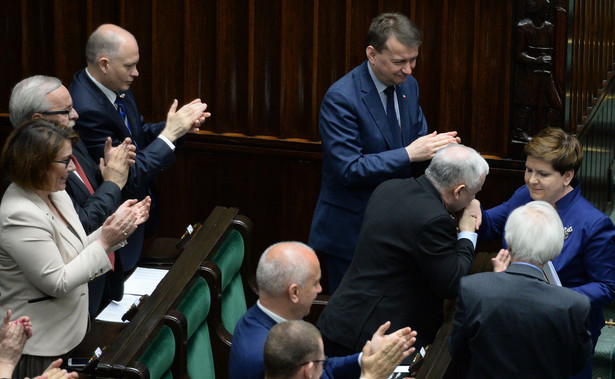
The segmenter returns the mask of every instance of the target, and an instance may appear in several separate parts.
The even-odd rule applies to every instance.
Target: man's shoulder
[[[354,89],[358,80],[364,75],[366,70],[364,64],[366,63],[362,63],[333,83],[329,88],[328,92],[336,92],[334,91],[346,92]]]

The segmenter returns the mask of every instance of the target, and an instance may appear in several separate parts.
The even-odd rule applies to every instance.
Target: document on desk
[[[129,310],[131,306],[139,301],[140,296],[136,295],[124,294],[124,295],[121,301],[111,301],[109,305],[102,311],[99,314],[96,318],[96,320],[121,323],[122,322],[121,317]],[[123,322],[127,323],[130,321],[127,320]]]
[[[164,277],[168,271],[163,269],[153,269],[137,267],[124,284],[124,294],[141,295],[151,295],[157,286]]]
[[[400,379],[404,378],[409,377],[409,366],[407,365],[401,365],[396,367],[392,374],[387,378],[390,379]]]
[[[121,301],[112,301],[95,319],[102,321],[122,323],[130,321],[122,321],[122,317],[132,306],[136,307],[139,303],[139,299],[144,295],[151,295],[157,286],[164,277],[168,271],[163,269],[152,269],[137,267],[124,284],[124,293]]]

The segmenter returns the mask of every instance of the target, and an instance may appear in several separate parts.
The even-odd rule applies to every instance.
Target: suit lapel
[[[55,206],[71,227],[79,236],[78,238],[67,226],[59,224],[59,231],[63,239],[63,242],[68,243],[73,246],[72,252],[80,252],[86,244],[87,237],[72,203],[69,198],[65,191],[51,193],[51,198]],[[69,255],[69,260],[67,261],[65,257],[65,262],[70,261],[75,255]],[[64,254],[67,249],[63,249],[62,254]]]
[[[91,97],[96,100],[99,104],[113,119],[115,125],[117,125],[122,135],[126,137],[131,137],[130,131],[129,131],[121,117],[118,111],[113,104],[109,101],[108,97],[104,94],[88,76],[84,69],[82,72],[83,81],[88,90],[93,93]],[[130,122],[130,117],[127,116]]]
[[[362,100],[388,145],[390,149],[402,148],[401,134],[393,134],[390,129],[387,118],[381,99],[373,82],[369,74],[366,61],[363,65],[358,78],[360,87],[362,92]]]

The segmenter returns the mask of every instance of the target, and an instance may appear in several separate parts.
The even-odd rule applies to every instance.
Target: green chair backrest
[[[208,284],[205,279],[198,277],[195,281],[192,287],[184,297],[176,309],[185,315],[187,322],[187,336],[188,340],[187,353],[187,367],[188,373],[191,378],[201,378],[206,379],[215,378],[214,362],[208,327],[207,320],[211,304],[211,296]]]
[[[175,355],[175,341],[173,333],[170,327],[163,325],[156,336],[139,359],[148,369],[151,379],[172,378],[171,368]]]
[[[236,323],[247,310],[245,295],[240,270],[244,259],[245,251],[244,240],[240,233],[236,230],[232,230],[222,245],[216,253],[212,260],[220,268],[222,275],[222,320],[226,329],[233,334]]]

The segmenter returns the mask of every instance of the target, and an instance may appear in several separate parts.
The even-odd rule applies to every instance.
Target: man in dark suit
[[[299,242],[281,242],[270,247],[262,254],[257,266],[257,282],[259,290],[259,300],[240,319],[235,327],[229,362],[229,378],[255,379],[264,377],[264,367],[263,354],[266,338],[270,330],[278,323],[290,320],[299,320],[308,315],[313,301],[321,290],[320,281],[321,273],[318,258],[311,248]],[[331,359],[323,371],[323,378],[358,378],[361,370],[359,364],[359,353]],[[403,339],[406,351],[412,346],[416,332],[411,331],[409,327],[404,327],[389,335],[384,334],[390,324],[384,323],[371,337],[371,352],[376,353],[382,349],[390,339]]]
[[[417,82],[411,75],[417,59],[422,39],[422,32],[404,15],[392,13],[378,15],[373,21],[367,34],[366,61],[332,85],[324,96],[321,106],[319,126],[322,143],[323,160],[322,183],[310,230],[309,245],[324,255],[325,265],[329,274],[329,292],[333,293],[350,264],[355,248],[367,201],[376,186],[386,180],[393,178],[409,178],[417,168],[414,163],[429,160],[440,148],[457,141],[456,132],[427,134],[427,124],[419,103],[419,91]]]
[[[563,225],[557,213],[549,203],[542,201],[533,201],[514,210],[508,218],[505,228],[505,239],[509,248],[512,263],[504,272],[476,274],[462,278],[457,303],[449,345],[451,355],[459,364],[468,368],[467,377],[494,378],[567,378],[585,368],[591,361],[593,343],[587,329],[590,304],[587,297],[572,290],[548,283],[542,269],[545,264],[560,254],[564,240]]]
[[[136,66],[139,60],[139,52],[137,42],[133,35],[116,25],[104,24],[95,30],[89,38],[86,47],[87,68],[76,73],[69,88],[74,102],[74,108],[80,115],[75,128],[88,148],[90,155],[96,159],[103,156],[104,147],[107,136],[111,136],[114,143],[119,143],[129,136],[137,148],[136,162],[131,171],[131,182],[123,191],[123,197],[142,199],[148,195],[152,197],[150,216],[147,227],[151,231],[156,229],[159,217],[154,178],[175,162],[174,150],[176,141],[190,131],[197,131],[199,126],[210,114],[204,112],[207,106],[197,99],[177,110],[177,100],[175,100],[169,111],[166,122],[153,124],[145,123],[138,110],[135,99],[129,88],[138,73]],[[138,261],[143,243],[145,228],[140,228],[129,238],[127,246],[122,249],[123,267],[125,271],[131,270]]]
[[[130,166],[134,164],[135,148],[128,137],[114,149],[111,145],[111,138],[106,138],[104,150],[104,159],[98,164],[90,157],[83,142],[79,141],[73,148],[73,163],[79,168],[71,173],[67,179],[66,190],[72,200],[86,233],[91,233],[100,227],[108,217],[120,206],[121,192],[128,180]],[[37,75],[22,80],[13,88],[9,102],[10,121],[16,127],[31,119],[41,118],[72,128],[79,116],[73,108],[73,101],[68,91],[58,78],[41,75]],[[105,304],[109,299],[120,300],[123,294],[123,280],[120,257],[113,255],[111,259],[115,269],[89,282],[89,310],[91,315],[96,315],[101,303]]]
[[[334,356],[358,351],[383,321],[390,320],[393,330],[407,324],[417,331],[417,346],[422,347],[431,343],[443,320],[443,298],[454,298],[457,294],[459,279],[468,273],[473,262],[477,228],[480,224],[480,205],[474,195],[481,190],[489,169],[487,162],[474,150],[463,145],[451,144],[436,153],[424,175],[416,179],[393,179],[385,182],[376,188],[368,203],[354,258],[338,289],[331,298],[320,317],[317,324],[323,335],[326,354]]]

